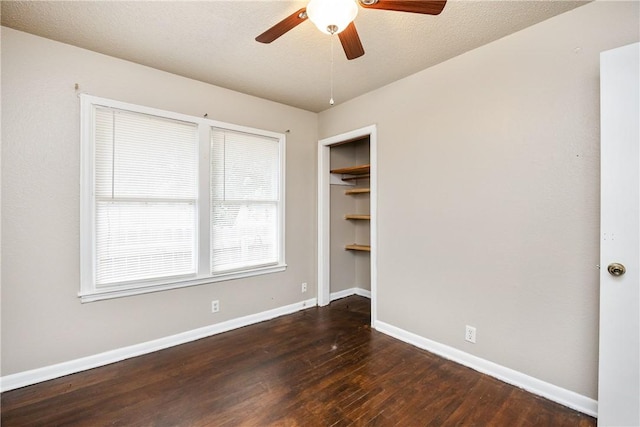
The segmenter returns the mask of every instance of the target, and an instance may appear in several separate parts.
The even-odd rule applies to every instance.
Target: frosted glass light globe
[[[355,0],[311,0],[306,7],[306,12],[308,17],[316,26],[319,30],[327,34],[337,34],[344,30],[355,18],[358,12],[358,7]]]

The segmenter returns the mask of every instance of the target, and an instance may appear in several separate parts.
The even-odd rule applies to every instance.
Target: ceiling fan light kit
[[[337,34],[343,31],[356,18],[358,11],[358,7],[355,0],[311,0],[306,7],[306,12],[308,17],[320,31],[329,34]]]

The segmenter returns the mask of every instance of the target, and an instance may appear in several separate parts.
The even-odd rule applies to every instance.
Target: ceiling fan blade
[[[347,58],[350,60],[355,59],[365,54],[365,52],[361,42],[355,26],[352,21],[343,31],[338,34],[340,40]]]
[[[281,21],[267,30],[263,33],[256,37],[256,41],[263,43],[270,43],[286,33],[307,19],[306,8],[302,8]]]
[[[359,0],[360,5],[364,8],[376,9],[407,12],[434,15],[440,14],[446,4],[446,0]]]

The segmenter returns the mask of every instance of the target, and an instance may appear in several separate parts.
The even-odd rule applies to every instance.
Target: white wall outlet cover
[[[465,340],[472,343],[476,343],[476,328],[468,325],[466,325],[465,332]]]

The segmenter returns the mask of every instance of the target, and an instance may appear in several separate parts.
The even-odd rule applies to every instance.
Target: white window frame
[[[79,296],[82,302],[89,302],[223,281],[285,271],[287,266],[285,260],[285,162],[286,140],[285,134],[268,131],[137,105],[89,95],[80,94],[81,123],[80,230],[80,289]],[[123,283],[97,288],[95,278],[96,237],[95,220],[95,148],[93,122],[93,111],[96,106],[112,108],[197,124],[199,139],[197,217],[196,241],[197,249],[196,259],[197,267],[195,274],[173,278]],[[278,219],[279,261],[275,264],[212,274],[210,267],[210,154],[210,133],[212,128],[216,128],[258,135],[278,140],[280,168],[279,185]]]

